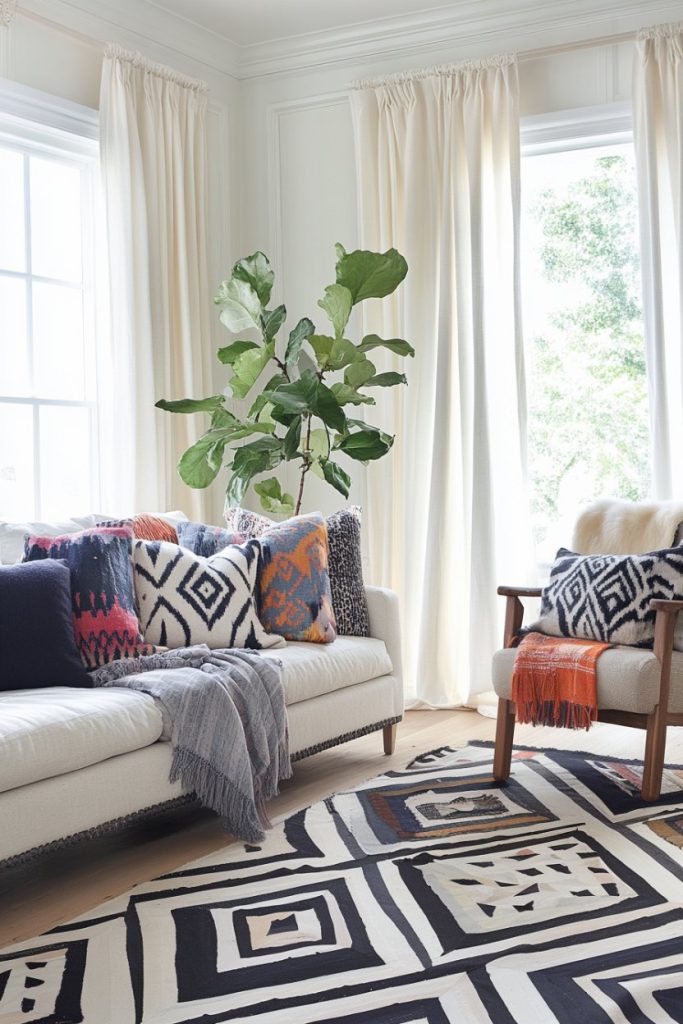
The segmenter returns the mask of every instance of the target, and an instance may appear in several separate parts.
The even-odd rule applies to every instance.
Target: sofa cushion
[[[659,662],[653,653],[645,649],[622,647],[615,647],[604,652],[597,661],[598,709],[622,710],[645,714],[652,713],[657,702],[659,679]],[[515,649],[505,649],[497,652],[493,659],[493,686],[498,696],[509,699]],[[674,652],[672,656],[670,711],[678,713],[683,712],[683,653]]]
[[[46,560],[38,562],[0,567],[0,690],[17,687],[31,689],[55,686],[91,687],[92,682],[82,663],[76,644],[72,613],[70,571],[62,560]]]
[[[54,687],[38,690],[20,690],[0,692],[0,792],[72,771],[151,744],[160,738],[163,728],[162,716],[153,699],[148,695],[121,688],[74,689],[66,687]]]
[[[276,658],[282,661],[286,704],[289,705],[392,673],[392,664],[383,641],[373,638],[338,637],[332,645],[311,644],[306,642],[288,642],[286,648],[270,651],[264,651],[262,656]]]

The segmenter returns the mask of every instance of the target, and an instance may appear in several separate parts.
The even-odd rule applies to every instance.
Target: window
[[[53,519],[93,510],[100,504],[97,467],[98,367],[95,294],[97,261],[96,200],[97,142],[11,115],[0,117],[0,300],[0,517],[8,520]]]
[[[633,147],[622,122],[620,131],[589,132],[581,137],[528,148],[523,160],[522,268],[525,347],[527,364],[529,465],[535,530],[541,562],[552,561],[558,544],[568,544],[578,505],[602,496],[640,500],[649,493],[649,421],[641,303],[636,184]]]

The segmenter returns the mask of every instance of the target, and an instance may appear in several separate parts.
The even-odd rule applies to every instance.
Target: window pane
[[[76,166],[36,157],[30,158],[31,231],[32,247],[31,258],[33,274],[76,282],[82,279],[81,236],[81,170]]]
[[[23,154],[6,148],[0,148],[0,269],[19,271],[25,271],[25,227]]]
[[[91,510],[95,503],[91,494],[91,448],[92,444],[89,409],[80,407],[47,406],[40,409],[40,452],[41,518],[52,519],[68,517]]]
[[[523,269],[525,342],[529,368],[529,451],[536,533],[542,562],[552,560],[557,546],[570,543],[572,525],[580,505],[603,496],[639,500],[649,493],[649,421],[641,305],[636,186],[632,145],[622,145],[528,157],[524,160]]]
[[[83,400],[85,396],[84,367],[83,313],[82,292],[77,288],[39,282],[33,282],[33,323],[34,379],[35,393],[40,397],[74,400]]]
[[[29,362],[26,331],[26,284],[22,278],[4,277],[0,274],[0,395],[28,397],[31,393],[30,368]]]
[[[36,518],[35,514],[33,436],[33,415],[31,406],[16,404],[0,404],[0,517],[10,521],[23,521]]]

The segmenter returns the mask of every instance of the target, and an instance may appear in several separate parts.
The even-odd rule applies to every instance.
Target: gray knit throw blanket
[[[200,645],[144,657],[117,661],[92,672],[94,685],[132,688],[147,693],[160,703],[169,732],[173,751],[170,782],[180,779],[185,790],[196,794],[200,801],[223,817],[227,831],[249,843],[260,842],[269,823],[264,808],[266,802],[278,793],[279,780],[291,777],[284,692],[281,680],[281,663],[253,652],[240,650],[213,650]]]

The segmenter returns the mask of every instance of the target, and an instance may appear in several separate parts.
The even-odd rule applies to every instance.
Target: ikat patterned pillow
[[[135,588],[143,633],[147,642],[174,649],[203,643],[212,648],[270,648],[284,645],[281,637],[268,634],[259,621],[256,604],[256,590],[261,554],[260,541],[251,541],[243,546],[231,546],[209,558],[203,558],[177,545],[159,541],[135,541],[133,554],[134,562]]]
[[[141,634],[136,611],[132,564],[133,533],[129,527],[109,528],[96,527],[73,534],[51,537],[29,536],[25,545],[25,562],[49,558],[62,559],[70,570],[73,623],[76,641],[81,658],[89,670],[119,659],[144,656],[153,653],[153,647],[146,645]]]
[[[316,513],[290,519],[278,524],[272,524],[260,537],[263,559],[259,583],[259,616],[266,630],[292,640],[320,643],[331,643],[337,636],[328,571],[328,545],[327,530],[321,514]]]
[[[614,555],[580,555],[564,549],[559,550],[552,568],[549,583],[543,590],[540,619],[528,628],[550,635],[590,639],[617,644],[641,647],[653,647],[655,614],[648,609],[651,599],[683,599],[683,547],[630,556]],[[678,633],[675,646],[680,649]]]
[[[350,506],[327,517],[325,521],[328,537],[328,565],[332,604],[335,617],[337,633],[343,635],[370,636],[369,616],[362,570],[361,543],[361,510],[359,506]],[[274,525],[268,518],[252,511],[226,505],[224,513],[228,530],[235,530],[249,537],[259,537]]]
[[[222,527],[200,523],[195,523],[190,521],[177,524],[178,542],[181,546],[204,558],[210,557],[229,545],[244,543],[246,538],[243,534],[232,532]]]

